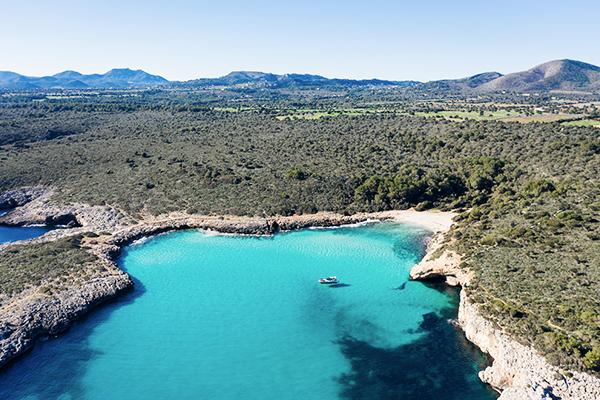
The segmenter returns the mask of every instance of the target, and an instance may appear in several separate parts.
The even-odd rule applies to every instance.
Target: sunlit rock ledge
[[[467,270],[459,268],[460,262],[460,256],[453,252],[446,250],[438,254],[443,246],[444,233],[440,232],[433,236],[428,245],[427,253],[421,262],[416,265],[411,269],[410,276],[412,280],[433,280],[442,281],[452,286],[467,286],[471,279],[473,274]]]

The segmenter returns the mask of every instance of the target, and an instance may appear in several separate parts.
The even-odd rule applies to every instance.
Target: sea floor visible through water
[[[477,379],[477,371],[483,368],[487,360],[448,320],[456,317],[458,296],[455,289],[409,281],[409,269],[423,257],[428,230],[418,226],[387,222],[367,226],[303,230],[264,237],[221,235],[196,231],[182,231],[146,239],[124,249],[118,264],[135,279],[135,289],[86,315],[64,334],[39,340],[33,349],[0,372],[0,399],[359,399],[480,400],[495,399],[499,396]],[[335,275],[342,283],[332,286],[319,284],[317,279]]]

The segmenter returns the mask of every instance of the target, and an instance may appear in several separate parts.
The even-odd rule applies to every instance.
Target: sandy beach
[[[427,211],[417,211],[412,208],[408,210],[400,210],[369,214],[372,218],[378,218],[392,219],[396,221],[416,224],[424,226],[434,231],[435,233],[448,231],[454,222],[452,219],[459,213],[436,211],[437,210]]]

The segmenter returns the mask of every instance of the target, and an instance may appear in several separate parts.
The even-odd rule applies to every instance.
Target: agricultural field
[[[591,126],[600,128],[600,121],[596,120],[587,120],[585,119],[583,120],[566,122],[565,125],[572,126],[580,126],[584,127],[587,126]]]

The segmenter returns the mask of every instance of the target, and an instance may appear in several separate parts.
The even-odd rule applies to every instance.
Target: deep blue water
[[[432,399],[491,400],[498,397],[476,377],[486,359],[446,321],[456,316],[457,293],[453,289],[408,281],[410,268],[423,256],[425,229],[415,226],[386,223],[371,226],[305,230],[266,237],[225,236],[189,231],[159,236],[126,248],[118,263],[137,281],[133,291],[93,311],[64,334],[39,341],[33,349],[0,373],[0,399]],[[318,278],[336,275],[342,282],[341,286],[318,285]]]
[[[0,226],[0,244],[5,243],[29,239],[44,235],[47,232],[55,228],[52,227],[43,226],[23,227],[12,227]],[[2,210],[4,211],[0,211],[0,216],[8,211],[7,210]]]

